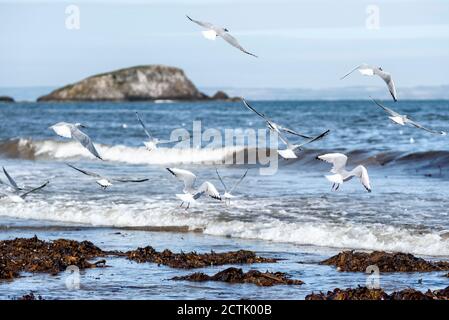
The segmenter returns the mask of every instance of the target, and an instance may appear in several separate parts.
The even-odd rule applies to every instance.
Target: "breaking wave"
[[[150,152],[143,147],[134,147],[122,145],[113,145],[113,146],[97,144],[97,148],[105,161],[118,162],[133,164],[210,164],[258,164],[261,154],[266,161],[271,154],[276,154],[276,150],[270,149],[259,150],[255,147],[237,146],[217,148],[159,148]],[[92,155],[78,143],[74,141],[36,140],[20,138],[16,139],[0,141],[0,156],[10,158],[36,160],[71,160],[79,158],[95,159]],[[398,152],[394,151],[383,152],[379,151],[375,152],[362,150],[340,150],[348,155],[352,163],[360,163],[371,166],[383,166],[392,164],[405,166],[409,169],[435,169],[442,173],[445,169],[449,169],[449,151]],[[315,157],[319,154],[330,152],[336,152],[336,150],[321,150],[308,149],[299,152],[298,159],[290,159],[286,161],[278,157],[281,165],[290,165],[294,164],[307,165],[317,164]]]

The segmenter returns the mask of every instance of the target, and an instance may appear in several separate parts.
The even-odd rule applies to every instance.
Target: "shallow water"
[[[167,140],[172,129],[184,128],[192,132],[192,120],[201,120],[203,128],[264,128],[264,123],[238,102],[182,103],[30,103],[0,104],[0,124],[0,161],[21,185],[35,186],[47,179],[51,181],[46,189],[29,197],[22,203],[11,202],[8,198],[0,199],[0,235],[2,239],[36,234],[46,240],[60,237],[89,240],[105,249],[112,248],[123,250],[149,245],[159,249],[209,251],[223,251],[243,248],[286,259],[279,263],[248,266],[263,270],[284,271],[306,282],[304,286],[261,288],[250,285],[227,285],[216,283],[176,283],[165,280],[186,272],[149,264],[138,264],[115,258],[107,260],[111,268],[85,271],[82,277],[82,290],[74,292],[65,290],[64,274],[57,276],[38,275],[0,284],[0,296],[18,296],[33,288],[45,297],[167,298],[280,298],[303,297],[312,291],[365,284],[366,275],[340,272],[315,263],[343,249],[392,250],[445,259],[449,258],[449,201],[447,197],[449,161],[448,138],[412,128],[394,126],[382,111],[371,102],[295,102],[252,102],[255,107],[276,121],[304,133],[314,135],[331,128],[330,135],[303,152],[298,161],[280,161],[277,173],[271,176],[261,176],[257,167],[251,166],[247,177],[236,190],[238,197],[228,206],[212,200],[201,199],[199,205],[187,210],[181,209],[175,195],[182,192],[182,186],[164,168],[169,165],[189,169],[197,173],[199,182],[207,179],[223,191],[214,171],[217,166],[228,185],[232,185],[248,167],[243,165],[220,165],[221,160],[243,147],[204,149],[160,149],[149,152],[141,145],[145,137],[135,118],[134,110],[139,112],[154,135]],[[368,194],[356,179],[346,182],[338,192],[331,192],[329,182],[324,178],[331,166],[313,159],[318,155],[330,151],[346,152],[350,157],[349,167],[365,163],[369,171],[373,192]],[[387,104],[432,128],[448,130],[449,101],[407,101]],[[83,122],[106,162],[94,160],[75,143],[58,138],[47,128],[58,121]],[[422,289],[444,287],[448,283],[439,273],[382,275],[381,283],[388,291],[410,286]],[[149,177],[150,182],[138,184],[117,184],[102,192],[92,179],[67,167],[63,162],[70,162],[82,168],[111,176]],[[180,227],[201,233],[157,232],[114,229],[114,227]],[[73,229],[51,228],[51,224],[80,227]],[[206,268],[211,273],[225,268]],[[416,284],[418,278],[423,278],[423,285]]]

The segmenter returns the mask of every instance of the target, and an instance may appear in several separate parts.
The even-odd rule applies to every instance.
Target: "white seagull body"
[[[193,173],[187,170],[175,168],[166,168],[169,172],[184,183],[183,194],[175,194],[182,202],[181,207],[183,206],[184,202],[188,204],[186,209],[188,209],[191,204],[195,204],[197,199],[203,195],[207,195],[212,198],[218,200],[222,200],[219,193],[213,184],[207,181],[200,185],[200,187],[196,189],[194,186],[195,185],[196,177]]]
[[[220,175],[217,169],[216,168],[216,172],[219,179],[224,189],[224,192],[222,196],[221,197],[225,202],[226,204],[230,204],[231,199],[235,198],[236,196],[235,197],[232,193],[243,180],[246,176],[248,172],[248,168],[245,172],[240,178],[240,179],[236,181],[236,183],[230,188],[232,189],[228,189]]]
[[[415,127],[426,131],[435,134],[443,135],[447,135],[448,134],[444,131],[440,131],[429,129],[416,122],[412,120],[406,115],[404,115],[400,114],[393,110],[387,107],[375,100],[371,98],[373,101],[375,103],[381,108],[388,114],[390,115],[387,117],[395,123],[404,126],[405,124],[409,124]]]
[[[295,151],[301,150],[301,147],[309,143],[319,140],[327,135],[331,130],[327,130],[319,135],[314,137],[311,137],[297,132],[293,130],[280,125],[274,122],[270,119],[264,114],[259,112],[254,108],[248,104],[248,103],[245,99],[241,99],[247,108],[255,113],[260,117],[265,120],[267,126],[272,132],[276,132],[278,135],[280,140],[286,144],[287,148],[282,150],[277,150],[278,154],[287,159],[292,159],[297,158]],[[287,132],[287,133],[307,139],[304,143],[298,144],[291,144],[283,134],[282,132]]]
[[[81,143],[81,145],[89,151],[93,155],[98,159],[103,160],[97,151],[95,147],[92,142],[90,137],[79,129],[85,127],[79,123],[75,123],[75,124],[63,122],[59,122],[49,128],[53,130],[56,134],[62,137],[70,139],[74,139]]]
[[[258,57],[254,54],[249,52],[242,47],[239,43],[236,38],[235,38],[229,33],[228,29],[220,27],[215,26],[212,24],[207,22],[203,22],[190,18],[187,14],[187,18],[191,21],[206,29],[205,31],[202,31],[203,36],[207,39],[211,40],[215,40],[217,36],[219,36],[228,43],[234,47],[247,54],[256,57]]]
[[[367,191],[371,193],[371,188],[368,174],[367,170],[364,166],[360,165],[349,171],[346,170],[347,156],[343,154],[339,153],[329,153],[317,157],[317,159],[327,162],[332,164],[333,166],[330,172],[334,174],[325,176],[329,181],[333,183],[332,190],[336,191],[343,182],[351,180],[354,177],[359,177],[360,181]]]
[[[190,136],[184,139],[178,140],[160,140],[152,136],[144,123],[137,112],[136,111],[136,116],[143,129],[149,140],[143,142],[147,150],[150,151],[157,149],[159,143],[160,144],[166,144],[178,142],[182,142],[182,141],[190,139]]]
[[[11,201],[16,202],[24,202],[24,199],[30,194],[44,188],[45,187],[49,184],[49,181],[48,181],[41,185],[30,190],[24,192],[24,188],[18,186],[16,182],[9,174],[3,166],[3,171],[8,180],[9,184],[8,186],[10,190],[7,190],[0,192],[0,199],[3,198],[8,197]],[[0,179],[0,184],[5,184],[1,181]]]
[[[378,76],[386,83],[390,93],[396,103],[397,99],[397,95],[396,91],[395,84],[390,73],[383,71],[381,67],[376,67],[370,66],[366,64],[363,64],[358,66],[342,77],[341,79],[343,79],[357,70],[363,75],[368,76],[372,76],[376,75]]]
[[[141,179],[119,178],[108,178],[100,175],[96,173],[81,169],[74,166],[70,164],[66,163],[67,165],[73,169],[78,171],[88,176],[94,177],[96,179],[96,183],[102,188],[105,190],[107,188],[113,185],[113,182],[115,182],[130,183],[128,182],[137,183],[144,182],[150,180],[147,178]]]

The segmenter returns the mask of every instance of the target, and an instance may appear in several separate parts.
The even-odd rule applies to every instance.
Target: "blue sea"
[[[254,250],[260,255],[282,259],[277,263],[240,266],[245,270],[254,269],[285,272],[306,283],[301,286],[279,286],[264,288],[249,284],[199,283],[171,281],[172,277],[193,272],[149,264],[140,264],[120,258],[107,258],[108,268],[81,271],[81,290],[68,290],[65,284],[66,275],[26,274],[12,282],[0,282],[0,298],[14,298],[33,291],[48,299],[177,299],[303,299],[308,293],[366,284],[367,276],[362,273],[342,273],[329,266],[322,266],[317,263],[345,249],[399,251],[430,259],[449,260],[449,136],[435,135],[415,128],[393,124],[384,112],[371,101],[254,101],[250,104],[277,122],[305,134],[314,135],[330,129],[326,138],[305,146],[296,159],[284,160],[279,158],[275,175],[262,175],[258,164],[234,164],[224,161],[255,148],[248,144],[223,145],[217,141],[187,142],[189,146],[164,145],[150,152],[143,145],[146,137],[134,115],[137,110],[153,135],[167,140],[174,129],[184,129],[193,135],[194,121],[201,121],[201,131],[214,130],[224,133],[226,129],[265,129],[265,122],[238,102],[128,102],[38,103],[32,102],[0,103],[0,163],[21,185],[36,186],[49,180],[48,187],[27,197],[26,201],[18,203],[6,198],[0,199],[0,239],[37,236],[43,239],[65,238],[91,241],[103,249],[128,250],[150,245],[158,250],[216,252],[241,249]],[[221,193],[223,189],[215,173],[217,168],[227,184],[232,185],[249,168],[247,176],[235,190],[237,197],[228,205],[205,197],[188,210],[181,208],[176,193],[182,193],[183,185],[167,172],[166,166],[192,170],[200,181],[211,181]],[[402,101],[395,103],[385,100],[386,105],[431,128],[449,131],[449,101]],[[369,194],[356,178],[346,182],[335,193],[325,178],[332,166],[315,159],[318,155],[330,152],[342,152],[349,156],[348,169],[360,164],[367,166],[373,191]],[[392,291],[412,287],[422,290],[445,288],[448,282],[441,272],[380,274],[380,284],[385,290]],[[48,127],[60,121],[83,123],[105,161],[96,160],[76,142],[57,137]],[[65,162],[110,177],[126,177],[149,178],[148,182],[115,184],[103,191],[93,179],[69,168]],[[221,266],[195,270],[212,274],[227,267]],[[301,138],[289,137],[292,142],[302,142]]]

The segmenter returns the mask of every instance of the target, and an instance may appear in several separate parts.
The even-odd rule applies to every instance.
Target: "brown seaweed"
[[[165,265],[170,267],[187,269],[218,265],[233,264],[271,263],[278,261],[276,259],[260,257],[251,251],[243,250],[218,253],[211,251],[211,253],[202,253],[202,254],[194,252],[184,253],[174,253],[167,249],[161,252],[156,251],[153,247],[147,245],[147,247],[127,252],[126,254],[129,259],[140,263],[149,262]]]
[[[378,267],[380,272],[425,272],[449,270],[449,262],[445,261],[432,262],[416,257],[411,254],[400,253],[398,252],[391,253],[380,251],[375,251],[370,253],[349,251],[344,251],[332,257],[321,262],[319,264],[328,265],[332,265],[337,267],[339,271],[350,272],[365,272],[368,266],[374,265]]]
[[[370,289],[366,287],[359,287],[354,289],[349,288],[347,289],[341,289],[337,288],[326,293],[321,292],[317,294],[313,293],[306,296],[304,300],[449,300],[449,286],[444,289],[423,292],[410,288],[388,294],[382,289]]]
[[[81,269],[97,267],[98,264],[106,262],[104,260],[94,263],[89,262],[88,260],[105,255],[103,251],[88,241],[79,242],[72,240],[60,239],[53,241],[45,241],[38,239],[36,236],[32,238],[18,238],[11,240],[6,240],[0,241],[0,279],[12,279],[19,276],[19,272],[42,272],[54,274],[66,270],[67,267],[73,265]]]
[[[302,285],[304,282],[300,280],[294,280],[289,278],[285,273],[279,272],[261,272],[257,270],[251,270],[245,273],[239,268],[230,267],[211,276],[200,272],[184,276],[178,276],[171,279],[174,280],[183,280],[200,282],[209,281],[217,281],[231,283],[251,283],[260,286],[287,285]]]

